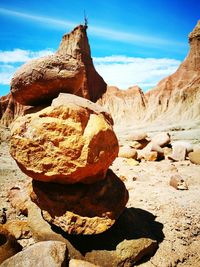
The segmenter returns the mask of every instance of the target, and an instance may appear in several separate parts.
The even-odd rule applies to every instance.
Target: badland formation
[[[0,266],[16,266],[20,262],[21,266],[72,266],[130,267],[135,265],[148,267],[159,266],[200,266],[199,246],[200,238],[200,200],[199,196],[200,176],[200,20],[189,36],[190,51],[175,73],[159,82],[155,88],[145,93],[136,85],[124,91],[112,86],[108,86],[94,68],[87,36],[87,25],[79,25],[71,33],[64,35],[57,51],[52,55],[30,61],[19,68],[12,78],[10,93],[0,99],[1,146],[0,159],[0,185],[1,189],[0,220]]]

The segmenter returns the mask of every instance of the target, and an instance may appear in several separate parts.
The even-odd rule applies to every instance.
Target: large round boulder
[[[53,106],[48,107],[36,113],[27,115],[16,120],[12,127],[10,152],[23,172],[34,179],[47,182],[53,182],[73,184],[78,182],[89,183],[95,182],[104,178],[107,170],[110,165],[117,156],[119,148],[117,139],[112,127],[113,121],[109,114],[104,111],[101,107],[85,99],[69,94],[62,94],[57,100],[53,101]]]
[[[82,183],[70,185],[64,185],[53,183],[46,183],[38,181],[33,181],[30,187],[30,194],[32,201],[38,205],[42,212],[43,218],[50,223],[60,228],[69,234],[84,234],[88,235],[101,233],[109,229],[115,222],[123,211],[128,200],[128,192],[123,182],[109,169],[105,179],[92,184],[82,184]]]

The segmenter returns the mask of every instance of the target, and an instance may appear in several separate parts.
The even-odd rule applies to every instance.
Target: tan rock
[[[186,148],[184,146],[178,145],[177,146],[173,146],[172,153],[172,155],[168,156],[168,158],[174,161],[181,161],[185,160],[186,156]]]
[[[156,134],[156,135],[152,137],[151,142],[152,140],[152,143],[156,144],[161,147],[163,147],[168,144],[169,144],[171,140],[170,137],[169,133],[161,132],[163,133]]]
[[[188,190],[188,186],[184,179],[179,175],[177,174],[178,175],[173,175],[170,179],[170,185],[176,189],[179,190]]]
[[[22,238],[30,238],[31,236],[30,229],[28,225],[27,221],[16,220],[12,220],[12,221],[7,222],[5,226],[8,231],[17,239]]]
[[[158,159],[159,160],[164,158],[164,153],[162,148],[157,144],[151,141],[144,149],[136,151],[138,152],[138,160],[139,160],[143,159],[149,161],[154,161]]]
[[[69,267],[98,267],[98,266],[94,264],[87,261],[79,260],[75,259],[71,259],[69,262]]]
[[[130,166],[138,166],[139,164],[139,162],[137,160],[133,159],[126,159],[125,162]]]
[[[148,145],[149,141],[145,139],[144,140],[136,141],[131,141],[129,144],[130,147],[137,149],[142,149],[146,147]]]
[[[130,240],[125,240],[118,245],[116,249],[116,255],[119,260],[118,261],[118,265],[116,266],[133,266],[133,263],[135,263],[142,259],[145,256],[152,256],[157,248],[157,241],[153,240],[149,238],[138,238],[140,239]]]
[[[59,227],[64,231],[70,234],[98,234],[104,232],[112,226],[123,211],[128,200],[128,193],[122,181],[110,170],[108,170],[107,175],[105,179],[96,183],[87,185],[85,184],[63,185],[52,183],[48,183],[33,181],[33,190],[31,194],[32,201],[33,201],[39,206],[42,211],[43,217],[46,221]]]
[[[71,95],[68,95],[65,105],[54,104],[54,106],[44,109],[34,114],[27,115],[16,120],[12,128],[11,145],[10,152],[12,156],[16,161],[23,172],[34,179],[47,182],[72,183],[80,182],[87,183],[92,183],[104,178],[108,168],[118,154],[118,142],[112,127],[112,118],[102,108],[88,100]]]
[[[146,140],[147,136],[147,133],[143,132],[138,132],[140,131],[133,133],[127,137],[127,140],[132,141],[139,141]]]
[[[21,245],[19,245],[13,235],[7,230],[5,225],[0,225],[0,264],[8,258],[14,255],[20,251],[22,250],[22,249]]]
[[[31,230],[31,232],[34,238],[37,242],[44,241],[48,241],[52,240],[56,241],[60,241],[66,244],[69,252],[69,256],[70,258],[83,259],[83,257],[81,253],[76,249],[72,245],[67,239],[62,236],[63,235],[54,231],[49,223],[45,221],[43,217],[42,216],[41,211],[38,206],[34,203],[30,201],[28,207],[28,224]]]
[[[27,191],[26,191],[25,187],[23,188],[22,188],[18,186],[15,186],[11,188],[8,193],[8,199],[11,204],[11,205],[17,212],[18,213],[22,214],[26,216],[27,216],[28,211],[27,208],[27,204],[29,200],[29,196]]]
[[[156,161],[158,158],[158,152],[154,151],[151,151],[144,154],[144,159],[147,161]]]
[[[24,105],[36,105],[48,102],[57,97],[60,92],[75,94],[91,100],[95,101],[106,91],[106,84],[100,75],[95,70],[92,59],[86,31],[87,27],[82,25],[79,25],[69,34],[64,35],[58,51],[52,55],[30,61],[18,69],[11,82],[11,91],[15,100]]]
[[[172,154],[172,148],[168,147],[164,147],[163,150],[164,155],[165,159],[168,159],[168,156]]]
[[[189,154],[189,158],[192,163],[200,165],[200,150],[198,150],[194,152],[190,152]]]
[[[172,143],[172,147],[179,146],[185,147],[186,151],[187,154],[193,151],[193,144],[189,143],[191,142],[183,141],[176,141]]]
[[[128,158],[137,159],[137,153],[136,149],[134,149],[127,145],[128,146],[124,146],[120,147],[118,155],[118,157]]]
[[[68,254],[67,248],[65,243],[57,241],[46,241],[44,242],[40,242],[33,245],[21,252],[3,262],[4,263],[0,266],[2,267],[19,266],[19,262],[20,263],[20,267],[31,267],[36,266],[41,267],[39,266],[52,267],[59,267],[66,266],[66,265]]]

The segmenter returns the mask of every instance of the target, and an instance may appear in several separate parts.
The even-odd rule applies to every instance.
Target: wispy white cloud
[[[16,71],[16,67],[11,65],[5,64],[1,65],[0,66],[0,84],[4,85],[8,85],[9,84],[14,72]]]
[[[145,58],[129,57],[121,55],[114,55],[116,56],[102,57],[93,57],[94,64],[97,70],[104,79],[109,85],[115,85],[121,89],[125,89],[131,86],[137,84],[143,89],[150,88],[154,86],[163,78],[169,75],[175,71],[180,64],[179,60],[164,58],[157,59],[155,58]],[[17,68],[23,63],[35,58],[52,54],[53,51],[49,49],[46,50],[36,51],[35,52],[27,50],[16,49],[12,51],[0,51],[0,84],[4,85],[9,84],[12,77]]]
[[[10,81],[14,73],[19,66],[20,65],[32,59],[37,58],[44,56],[49,55],[53,53],[53,51],[49,49],[45,50],[36,51],[24,50],[20,49],[16,49],[12,51],[0,51],[0,84],[5,85],[9,85],[10,83]]]
[[[177,69],[181,62],[179,60],[164,58],[157,59],[155,58],[141,58],[121,56],[117,55],[117,56],[94,58],[94,63],[97,70],[104,79],[109,85],[114,85],[122,89],[125,89],[133,85],[137,85],[144,89],[148,89],[155,86],[161,79],[173,73]]]
[[[150,46],[157,47],[161,45],[176,46],[182,47],[186,47],[186,44],[181,42],[166,39],[162,38],[154,37],[142,34],[136,34],[132,32],[119,31],[119,30],[109,28],[99,27],[92,25],[88,28],[89,35],[90,34],[93,36],[125,43],[138,43],[142,46]],[[20,17],[18,18],[34,21],[42,24],[41,25],[41,26],[50,27],[56,27],[61,29],[72,28],[77,25],[78,22],[66,20],[55,19],[50,17],[44,16],[38,16],[38,15],[21,12],[16,11],[8,9],[0,8],[0,14],[1,14],[14,17]]]
[[[63,28],[70,27],[74,27],[75,25],[75,23],[67,20],[61,20],[52,18],[45,16],[38,16],[38,15],[21,12],[20,12],[13,10],[2,8],[0,8],[0,13],[8,16],[17,17],[28,20],[36,21],[42,23],[42,25],[48,26],[53,25]],[[44,23],[46,24],[43,24]]]
[[[8,63],[26,62],[32,59],[48,55],[53,54],[53,50],[49,49],[37,51],[34,52],[34,51],[18,49],[15,49],[11,51],[1,51],[0,49],[0,62],[7,63]]]

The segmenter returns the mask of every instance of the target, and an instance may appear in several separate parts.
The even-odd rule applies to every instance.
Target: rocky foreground
[[[144,161],[136,166],[127,161],[127,158],[117,157],[113,163],[111,168],[124,182],[129,193],[129,200],[123,216],[116,226],[118,230],[113,232],[108,232],[108,236],[103,235],[96,240],[88,237],[77,240],[72,236],[69,240],[72,244],[67,246],[72,258],[84,260],[95,263],[99,266],[110,266],[106,259],[110,262],[108,251],[112,252],[119,237],[116,233],[123,232],[124,227],[126,230],[125,237],[128,239],[133,238],[133,240],[143,239],[146,245],[152,250],[148,245],[148,238],[157,240],[159,246],[155,253],[151,258],[147,257],[137,263],[138,266],[200,266],[199,244],[200,240],[200,216],[199,181],[200,165],[192,164],[188,159],[181,161],[173,161],[166,159],[159,161]],[[36,206],[32,206],[27,217],[26,197],[23,190],[24,185],[31,180],[18,169],[14,160],[10,157],[8,145],[9,135],[4,128],[1,132],[0,180],[1,186],[1,222],[6,224],[22,247],[26,248],[38,241],[57,240],[66,242],[65,237],[60,236],[59,232],[52,232],[52,229],[43,220]],[[170,185],[171,176],[178,175],[187,183],[188,190],[178,190]],[[135,248],[131,255],[138,255],[138,251],[145,254],[144,249],[141,242],[137,244],[129,244],[129,248]],[[65,255],[65,249],[62,248],[60,254]],[[124,264],[119,266],[133,266]],[[96,247],[96,251],[91,252]],[[62,256],[63,261],[66,256]],[[127,249],[126,254],[130,253]],[[110,239],[112,241],[109,246]],[[76,244],[75,248],[72,246]]]

